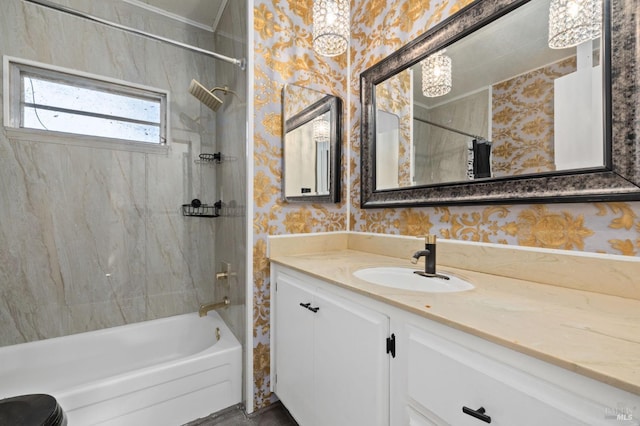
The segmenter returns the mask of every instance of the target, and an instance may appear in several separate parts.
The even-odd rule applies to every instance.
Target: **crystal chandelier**
[[[425,96],[430,97],[436,97],[445,95],[452,89],[452,65],[451,58],[443,54],[444,50],[427,57],[422,63],[422,91]]]
[[[350,25],[349,18],[350,0],[314,0],[313,5],[313,49],[320,55],[330,57],[339,55],[345,52],[348,45],[350,34]]]
[[[313,140],[316,142],[325,142],[329,141],[330,126],[329,121],[321,117],[317,117],[313,122]]]
[[[548,43],[550,48],[559,49],[575,46],[582,43],[599,37],[600,33],[602,17],[602,9],[601,0],[551,0],[549,12],[549,34]]]

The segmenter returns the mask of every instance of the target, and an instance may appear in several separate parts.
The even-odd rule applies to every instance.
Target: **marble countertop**
[[[443,266],[438,268],[438,272],[450,273],[471,282],[475,286],[473,290],[455,293],[427,293],[395,289],[376,285],[354,277],[353,272],[361,268],[387,266],[413,267],[408,260],[349,249],[297,255],[277,254],[270,261],[292,268],[344,288],[469,333],[635,394],[640,396],[640,300],[602,294]]]

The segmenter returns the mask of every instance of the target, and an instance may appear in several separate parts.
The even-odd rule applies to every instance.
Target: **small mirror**
[[[283,177],[283,200],[288,201],[338,202],[340,198],[339,189],[341,127],[341,100],[337,97],[299,86],[287,84],[283,89],[283,148],[284,152]]]

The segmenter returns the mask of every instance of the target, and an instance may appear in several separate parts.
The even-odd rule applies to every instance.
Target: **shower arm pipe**
[[[463,135],[468,136],[481,141],[488,141],[486,138],[481,136],[475,135],[468,133],[440,124],[423,119],[414,117],[413,119],[437,127]]]
[[[194,52],[199,53],[236,65],[242,70],[246,70],[246,59],[239,59],[230,57],[211,51],[164,37],[153,34],[106,20],[97,17],[47,0],[23,0],[23,1],[59,11],[91,21],[137,35],[153,40],[162,42]]]

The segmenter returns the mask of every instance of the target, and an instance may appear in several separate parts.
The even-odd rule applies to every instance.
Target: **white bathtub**
[[[69,426],[106,425],[135,426],[158,425],[177,426],[241,402],[241,346],[217,313],[213,311],[203,318],[193,313],[79,334],[15,345],[0,348],[0,398],[33,393],[46,393],[54,396],[67,414]],[[220,329],[220,341],[216,337],[216,328]]]

